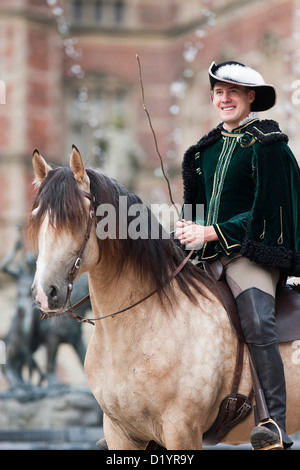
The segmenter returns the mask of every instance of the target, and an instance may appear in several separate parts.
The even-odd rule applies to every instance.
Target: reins
[[[85,318],[73,312],[91,298],[89,294],[72,306],[71,301],[71,294],[73,287],[73,283],[81,264],[84,250],[90,237],[93,221],[96,220],[95,213],[95,198],[89,193],[83,191],[84,196],[88,198],[90,201],[89,215],[87,227],[83,242],[80,248],[76,259],[72,267],[69,272],[68,279],[68,291],[66,304],[68,304],[68,308],[60,312],[42,312],[40,318],[42,320],[59,316],[66,315],[75,320],[84,323],[88,323],[94,325],[94,321],[105,319],[122,313],[127,311],[144,302],[158,292],[158,288],[152,291],[143,298],[128,306],[116,312],[99,317],[93,318]],[[168,278],[166,284],[170,283],[180,272],[184,267],[192,255],[194,250],[191,250],[181,263]]]

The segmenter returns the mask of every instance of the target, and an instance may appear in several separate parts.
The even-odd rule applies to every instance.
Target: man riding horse
[[[249,435],[253,449],[281,449],[290,447],[292,443],[285,431],[286,395],[284,370],[277,342],[275,318],[275,293],[281,275],[300,276],[300,237],[299,216],[300,198],[299,167],[287,143],[288,138],[273,120],[259,120],[256,113],[270,109],[276,102],[276,93],[274,87],[266,83],[257,71],[238,62],[230,61],[217,65],[213,62],[209,70],[212,102],[219,117],[223,122],[186,151],[183,162],[184,202],[196,208],[197,203],[204,205],[204,220],[183,220],[177,223],[176,235],[182,244],[191,249],[198,249],[199,258],[208,262],[218,258],[223,265],[227,281],[235,298],[245,339],[252,357],[265,397],[270,417],[269,422],[259,422]]]

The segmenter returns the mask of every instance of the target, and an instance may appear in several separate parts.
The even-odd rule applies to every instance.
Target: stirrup
[[[270,423],[274,425],[277,428],[279,436],[278,437],[280,440],[280,442],[272,443],[264,447],[256,448],[252,445],[252,450],[284,450],[283,440],[282,437],[282,433],[279,427],[275,421],[270,418],[268,420],[260,422],[258,424],[253,430],[250,435],[250,438],[252,433],[256,428],[262,427],[266,426],[264,425]],[[272,432],[274,432],[267,428],[265,429],[267,429]]]

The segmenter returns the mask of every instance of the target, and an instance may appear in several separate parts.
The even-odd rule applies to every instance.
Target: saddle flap
[[[296,286],[286,285],[285,287],[278,289],[276,300],[276,323],[278,339],[278,343],[283,343],[298,340],[300,339],[300,286]]]
[[[227,396],[223,399],[220,406],[218,415],[215,421],[208,431],[203,434],[203,445],[213,446],[221,442],[228,433],[233,428],[247,417],[252,410],[251,400],[252,399],[241,394],[237,393],[235,397]],[[234,404],[232,413],[231,411],[232,403]]]

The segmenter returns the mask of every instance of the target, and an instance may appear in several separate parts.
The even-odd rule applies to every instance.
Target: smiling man
[[[243,119],[248,117],[249,113],[249,107],[255,99],[255,91],[251,89],[250,90],[245,87],[241,87],[236,85],[232,85],[228,83],[217,83],[212,92],[212,97],[215,108],[221,120],[224,121],[224,126],[228,131],[232,131]]]
[[[227,281],[236,300],[243,332],[264,392],[271,420],[257,425],[251,432],[250,438],[253,449],[283,449],[291,446],[292,442],[286,434],[285,425],[286,397],[284,370],[277,342],[275,315],[275,293],[281,275],[300,276],[300,229],[299,224],[300,188],[299,167],[287,143],[288,139],[274,120],[258,120],[257,112],[266,111],[275,105],[276,93],[273,86],[265,83],[262,77],[257,71],[238,62],[231,61],[217,65],[213,62],[209,70],[212,103],[222,123],[186,151],[183,162],[184,203],[192,206],[196,215],[196,204],[204,205],[204,220],[183,220],[177,223],[176,237],[189,249],[198,249],[198,257],[209,262],[217,258],[223,264]]]

